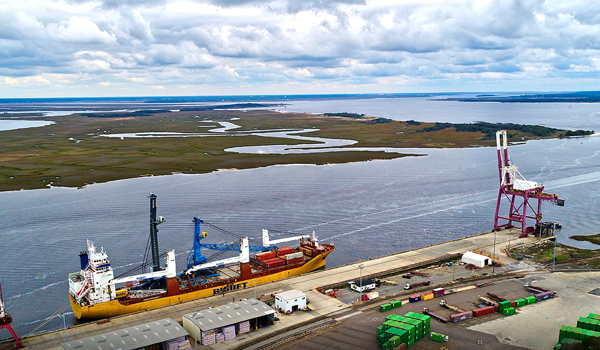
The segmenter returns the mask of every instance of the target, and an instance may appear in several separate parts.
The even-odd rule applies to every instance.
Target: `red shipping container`
[[[368,300],[368,296],[367,294],[363,294],[361,298],[362,301],[366,301]]]
[[[516,303],[513,301],[511,301],[511,307],[514,308],[516,307]]]
[[[443,296],[445,291],[444,288],[435,288],[437,289],[433,289],[432,291],[434,295],[434,297],[438,297]]]
[[[482,308],[473,310],[473,316],[475,317],[479,317],[495,313],[494,306],[489,306]]]
[[[302,257],[297,258],[288,260],[285,260],[285,264],[287,265],[300,263],[304,261],[304,258]]]
[[[256,257],[260,260],[264,260],[277,257],[275,256],[277,255],[273,252],[266,252],[264,253],[256,254]]]
[[[294,249],[293,248],[288,246],[283,246],[285,247],[280,247],[277,252],[277,256],[280,256],[289,254],[294,253]]]
[[[279,258],[272,258],[264,260],[261,262],[268,268],[270,268],[282,266],[285,264],[284,260],[283,260]]]

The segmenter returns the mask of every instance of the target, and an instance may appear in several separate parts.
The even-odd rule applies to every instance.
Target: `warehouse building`
[[[113,350],[117,349],[128,350],[140,349],[151,350],[159,350],[163,349],[176,350],[190,350],[191,346],[189,342],[186,338],[188,333],[181,325],[171,318],[164,319],[115,331],[68,342],[61,344],[64,350],[83,350],[87,349],[102,350]]]
[[[273,324],[276,319],[275,315],[276,311],[263,302],[253,299],[238,301],[217,307],[183,315],[183,326],[185,330],[199,342],[206,346],[236,338],[240,334],[246,333],[253,329]]]
[[[275,308],[279,310],[284,313],[289,313],[300,310],[304,309],[307,305],[307,301],[306,294],[300,291],[296,290],[290,290],[281,293],[275,294]]]
[[[483,267],[487,265],[491,265],[491,258],[486,256],[474,253],[470,251],[468,251],[463,254],[462,258],[462,262],[466,263],[467,264],[472,264],[478,267]]]

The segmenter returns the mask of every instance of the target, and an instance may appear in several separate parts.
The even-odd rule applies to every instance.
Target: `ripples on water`
[[[159,226],[159,240],[162,250],[174,248],[178,254],[177,263],[181,270],[192,244],[193,230],[192,217],[196,216],[229,231],[259,239],[262,228],[298,233],[310,233],[314,229],[322,241],[335,243],[337,248],[328,259],[328,266],[334,266],[489,231],[492,227],[498,183],[497,164],[495,147],[455,150],[423,150],[429,156],[324,166],[281,166],[198,175],[177,175],[125,180],[93,185],[80,190],[63,188],[0,193],[0,205],[4,219],[1,234],[0,254],[3,258],[0,273],[6,304],[14,318],[17,331],[23,336],[68,303],[66,274],[78,270],[78,252],[86,248],[86,239],[92,239],[107,251],[117,275],[142,259],[148,236],[148,193],[158,194],[158,214],[167,217],[167,222]],[[585,139],[537,141],[511,147],[512,159],[528,180],[544,182],[549,193],[554,191],[567,201],[565,207],[545,205],[543,209],[545,221],[563,221],[564,227],[559,233],[559,242],[568,242],[568,235],[596,233],[600,221],[596,210],[600,184],[599,137],[590,137]],[[230,242],[232,238],[209,229],[208,242]],[[54,318],[43,329],[62,328],[62,319]],[[71,323],[75,320],[71,314],[67,321]],[[596,125],[596,119],[590,121],[590,126]]]

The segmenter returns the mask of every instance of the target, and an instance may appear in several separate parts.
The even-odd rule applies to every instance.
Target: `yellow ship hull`
[[[226,285],[190,292],[183,294],[158,298],[127,305],[122,304],[117,300],[113,300],[92,305],[84,306],[79,305],[71,295],[69,295],[71,306],[75,315],[79,319],[99,319],[112,317],[129,313],[152,309],[175,304],[220,294],[229,291],[245,289],[258,285],[280,280],[287,278],[304,274],[316,270],[325,266],[326,258],[332,251],[328,251],[315,257],[300,267],[242,281],[237,282],[231,285]]]

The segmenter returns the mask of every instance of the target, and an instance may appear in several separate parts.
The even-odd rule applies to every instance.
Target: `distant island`
[[[441,99],[441,101],[479,102],[491,102],[514,103],[600,103],[600,91],[584,91],[582,92],[547,93],[535,94],[524,94],[512,96],[480,95],[470,98],[466,98],[462,97]]]

